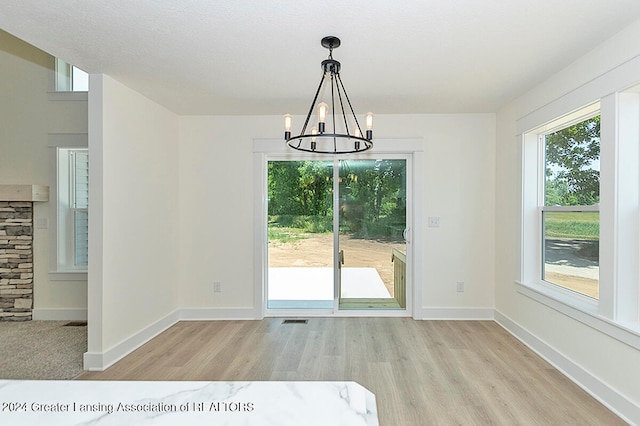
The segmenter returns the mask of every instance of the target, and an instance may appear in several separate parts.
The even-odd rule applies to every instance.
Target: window
[[[564,98],[518,121],[522,151],[522,180],[520,276],[516,283],[520,293],[635,347],[640,349],[640,270],[637,263],[640,258],[640,135],[640,85],[618,92],[613,92],[603,96],[597,101],[544,124],[535,124],[542,117],[548,117],[570,103]]]
[[[576,304],[596,314],[602,295],[601,244],[601,195],[608,192],[601,190],[601,146],[600,142],[601,102],[596,102],[523,133],[523,169],[522,252],[521,283],[570,304]]]
[[[59,58],[55,58],[55,90],[58,92],[84,92],[88,91],[88,74],[84,71],[77,67],[69,64]]]
[[[81,148],[57,148],[57,166],[58,171],[57,182],[57,271],[86,271],[88,259],[88,150]]]
[[[544,192],[542,205],[540,209],[542,247],[541,260],[542,280],[595,299],[599,298],[599,250],[600,216],[599,210],[600,194],[600,117],[599,115],[539,136],[544,154],[541,159]]]

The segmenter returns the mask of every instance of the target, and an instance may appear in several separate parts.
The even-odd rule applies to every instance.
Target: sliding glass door
[[[334,161],[268,161],[268,290],[267,309],[334,309],[334,280],[333,219],[333,183]]]
[[[339,198],[338,215],[340,275],[339,309],[400,309],[406,307],[406,244],[405,240],[407,211],[406,172],[407,168],[406,159],[382,159],[378,160],[340,160],[339,165]]]
[[[405,239],[407,232],[407,158],[381,159],[268,161],[268,249],[267,308],[273,310],[313,309],[336,310],[389,309],[398,310],[406,309],[407,268],[407,247]]]

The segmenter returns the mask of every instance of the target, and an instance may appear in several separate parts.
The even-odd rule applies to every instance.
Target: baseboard
[[[180,311],[176,310],[139,331],[102,353],[88,352],[84,354],[84,369],[91,371],[103,371],[147,342],[178,322],[180,319]]]
[[[84,355],[84,369],[91,371],[103,371],[118,361],[170,327],[180,321],[197,320],[255,320],[260,318],[256,309],[250,308],[219,309],[213,308],[188,308],[177,310],[153,323],[102,353],[94,352],[86,352]]]
[[[83,355],[83,369],[87,371],[103,371],[108,367],[104,367],[103,359],[104,357],[102,353],[90,352],[85,352]]]
[[[259,310],[252,308],[184,308],[180,310],[180,315],[179,319],[187,321],[192,320],[257,320],[262,319]]]
[[[503,314],[496,310],[494,314],[496,322],[511,334],[552,365],[567,377],[627,422],[634,425],[640,425],[640,407],[620,393],[616,391],[546,343]]]
[[[414,313],[413,317],[417,320],[494,320],[494,308],[444,308],[422,307],[419,311]]]
[[[39,308],[41,309],[35,308],[32,313],[33,320],[63,321],[67,320],[72,321],[86,321],[88,317],[87,310],[86,308]]]

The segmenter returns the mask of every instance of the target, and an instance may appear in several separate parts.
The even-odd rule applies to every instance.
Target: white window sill
[[[49,101],[88,101],[88,92],[47,92]]]
[[[50,271],[49,274],[49,281],[88,281],[88,276],[87,271]]]
[[[536,284],[526,284],[516,281],[517,291],[526,296],[574,319],[603,333],[636,349],[640,350],[640,323],[617,323],[598,314],[596,304],[582,301],[575,297],[571,297],[564,295],[560,292],[549,289],[542,285]]]

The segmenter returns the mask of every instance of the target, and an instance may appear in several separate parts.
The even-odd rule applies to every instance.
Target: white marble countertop
[[[325,426],[378,425],[375,396],[356,382],[176,382],[70,381],[18,381],[0,380],[0,425],[170,425],[183,424],[187,425],[308,426]]]

